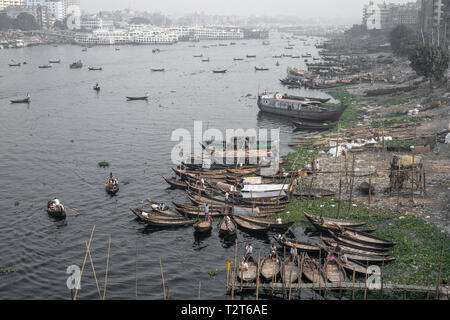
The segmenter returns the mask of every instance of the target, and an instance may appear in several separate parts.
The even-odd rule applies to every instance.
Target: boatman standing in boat
[[[207,204],[205,204],[205,210],[204,208],[205,214],[205,221],[209,221],[210,220],[209,209],[209,205]]]
[[[246,247],[246,259],[247,259],[252,256],[253,248],[251,244],[249,243]]]

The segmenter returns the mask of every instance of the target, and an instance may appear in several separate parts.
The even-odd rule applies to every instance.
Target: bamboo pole
[[[383,298],[383,287],[384,281],[383,283],[384,267],[384,258],[383,258],[381,270],[380,279],[381,283],[380,294],[380,300],[384,299]]]
[[[402,281],[404,287],[406,284],[405,271],[403,268],[402,277]],[[406,300],[406,288],[404,288],[403,293],[403,300]]]
[[[237,239],[235,239],[235,255],[233,271],[232,276],[233,280],[232,281],[232,300],[234,300],[234,292],[236,276],[236,269],[238,264],[237,261]]]
[[[259,297],[259,285],[260,269],[260,256],[258,256],[257,274],[256,283],[256,300],[260,300],[258,299]]]
[[[355,169],[355,156],[353,153],[352,162],[352,175],[351,179],[350,194],[350,198],[349,202],[348,211],[347,213],[350,214],[351,209],[352,205],[353,187],[354,183]]]
[[[163,299],[166,300],[166,289],[164,275],[163,271],[162,262],[161,258],[159,259],[160,265],[160,270],[162,279],[163,293]]]
[[[325,261],[324,264],[325,271],[324,288],[324,298],[326,301],[327,297],[327,290],[328,274],[328,261]]]
[[[80,276],[76,288],[73,300],[76,300],[81,281],[82,276],[87,258],[92,240],[95,228],[95,224],[92,229],[88,245],[86,251],[85,256],[80,274]]]
[[[354,300],[354,296],[355,284],[355,280],[356,278],[355,273],[355,269],[353,269],[353,280],[352,295],[352,300]]]
[[[111,237],[110,235],[108,242],[108,249],[107,258],[106,269],[105,276],[104,287],[103,296],[103,300],[105,300],[106,296],[107,281],[108,277],[109,261],[110,255]]]
[[[339,183],[339,187],[338,204],[337,217],[338,219],[340,215],[341,205],[341,194],[342,184],[342,180],[340,176]]]
[[[135,294],[137,298],[138,295],[138,241],[136,241],[136,279]]]
[[[431,268],[430,270],[427,277],[427,286],[428,288],[427,293],[426,300],[429,300],[430,292],[429,282],[431,273]]]
[[[198,300],[200,300],[201,294],[201,282],[199,279],[198,293]]]
[[[442,266],[444,253],[445,241],[445,235],[443,235],[442,243],[441,256],[440,261],[440,265],[437,282],[436,287],[436,299],[439,300],[439,294],[440,296],[439,287],[441,279]]]
[[[96,284],[97,290],[100,298],[101,300],[101,296],[98,282],[96,275],[95,269],[92,257],[90,251],[90,250],[88,251],[91,265],[93,272],[94,277]],[[87,249],[88,244],[85,240],[86,247]]]

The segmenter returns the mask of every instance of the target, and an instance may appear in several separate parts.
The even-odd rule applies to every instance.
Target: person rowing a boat
[[[49,200],[48,203],[48,209],[53,212],[61,212],[63,209],[63,205],[61,204],[59,199],[55,199],[53,200]]]

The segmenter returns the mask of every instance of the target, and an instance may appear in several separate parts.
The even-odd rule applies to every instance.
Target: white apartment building
[[[62,20],[66,17],[65,2],[62,0],[27,0],[27,5],[30,6],[45,6],[49,9],[51,13],[55,18],[57,20]]]
[[[112,19],[105,18],[101,18],[96,16],[82,16],[81,19],[81,25],[80,25],[82,29],[90,30],[105,29],[112,29],[114,25]]]
[[[22,6],[26,3],[25,2],[24,0],[0,0],[0,10],[2,10],[10,6]]]

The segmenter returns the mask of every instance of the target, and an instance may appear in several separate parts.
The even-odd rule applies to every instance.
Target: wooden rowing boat
[[[23,99],[10,100],[11,103],[28,103],[32,100],[30,99],[32,98],[28,97]]]
[[[223,70],[213,70],[212,72],[216,74],[221,73],[225,73],[228,71],[225,69]]]
[[[292,226],[295,222],[293,221],[285,221],[281,219],[279,220],[273,220],[265,219],[257,217],[239,216],[242,219],[252,223],[259,224],[263,226],[269,226],[269,228],[279,230],[286,230]]]
[[[166,70],[163,68],[154,68],[156,69],[151,69],[151,71],[156,72],[163,72]]]
[[[102,67],[88,67],[88,70],[91,71],[101,71],[102,69]]]
[[[331,264],[327,262],[325,262],[323,272],[327,281],[328,281],[332,283],[342,283],[346,281],[346,274],[345,272],[339,264]]]
[[[352,253],[365,255],[382,256],[387,256],[390,254],[387,252],[380,252],[370,251],[366,249],[361,248],[357,248],[348,246],[338,243],[332,239],[330,238],[322,238],[322,241],[327,245],[331,247],[335,248],[338,246],[341,248],[344,253]]]
[[[167,178],[163,176],[163,179],[169,184],[172,189],[177,189],[186,190],[188,186],[187,186],[186,182],[183,181],[179,181],[175,179],[171,178]]]
[[[149,96],[147,94],[146,96],[138,97],[131,97],[127,96],[126,98],[128,101],[143,100],[148,100]]]
[[[320,267],[318,262],[314,259],[309,257],[308,254],[305,254],[305,262],[304,260],[302,271],[305,276],[310,282],[315,283],[325,283],[324,277],[320,271]]]
[[[150,225],[158,227],[183,227],[192,225],[197,221],[185,219],[182,217],[179,218],[175,217],[170,217],[158,215],[151,215],[143,210],[140,212],[135,209],[130,210],[141,220],[145,222]]]
[[[316,123],[300,121],[293,121],[293,123],[296,128],[296,130],[311,131],[329,130],[335,127],[336,123]]]
[[[277,257],[273,258],[270,254],[267,254],[261,264],[260,268],[260,272],[263,277],[266,281],[271,281],[276,282],[281,268],[280,265],[280,259]]]
[[[218,225],[219,231],[219,235],[222,236],[232,236],[236,235],[237,227],[236,223],[231,219],[229,219],[229,220],[225,218],[221,220]]]
[[[347,262],[345,264],[341,259],[336,260],[338,261],[339,265],[348,271],[352,273],[354,271],[357,273],[368,275],[372,274],[371,270],[370,272],[367,267],[361,263],[355,261],[347,260]]]
[[[396,245],[394,242],[380,238],[370,234],[356,230],[346,229],[344,231],[339,234],[342,238],[350,240],[369,245],[373,245],[385,247],[392,247]]]
[[[298,267],[295,261],[294,262],[291,255],[283,264],[282,262],[281,271],[281,276],[283,284],[287,287],[288,287],[298,279]]]
[[[252,282],[256,280],[257,274],[257,265],[254,261],[253,258],[250,257],[247,261],[248,266],[248,270],[243,270],[241,267],[240,269],[237,273],[239,274],[237,275],[240,280],[241,278],[243,282]],[[242,259],[241,262],[240,266],[241,266],[245,259]]]
[[[186,218],[180,215],[170,213],[153,211],[153,210],[150,212],[143,209],[137,208],[130,208],[131,211],[138,217],[144,219],[147,217],[151,217],[164,219],[179,220],[186,220]]]
[[[324,224],[328,225],[329,224],[338,226],[343,227],[356,227],[361,226],[365,224],[365,222],[356,222],[344,220],[336,219],[329,218],[323,217],[324,221]],[[309,213],[304,212],[305,217],[312,223],[320,224],[319,223],[319,217],[308,214]]]
[[[195,230],[195,232],[200,233],[207,233],[211,231],[212,229],[212,224],[211,220],[206,221],[202,220],[194,224],[193,226]]]
[[[389,249],[388,247],[378,246],[379,245],[366,244],[341,237],[339,234],[329,230],[329,233],[336,242],[340,245],[342,244],[342,245],[364,250],[378,252],[388,251]]]
[[[248,232],[260,233],[264,233],[268,231],[269,231],[270,228],[268,226],[264,226],[246,221],[241,218],[237,216],[232,216],[233,219],[240,228]]]
[[[169,209],[166,205],[163,204],[161,208],[161,204],[158,204],[150,199],[147,199],[147,200],[153,211],[157,212],[160,215],[170,217],[176,217],[183,218],[178,214],[170,210]]]
[[[320,252],[321,248],[318,246],[308,243],[306,243],[294,240],[289,240],[282,236],[274,237],[276,236],[272,237],[280,244],[287,247],[294,248],[301,252],[309,252],[316,253]]]
[[[117,184],[115,185],[106,185],[106,187],[105,188],[107,193],[113,196],[119,191],[119,185]]]

